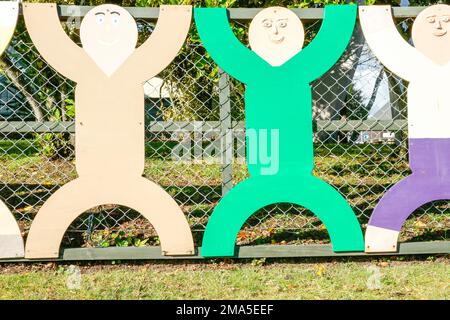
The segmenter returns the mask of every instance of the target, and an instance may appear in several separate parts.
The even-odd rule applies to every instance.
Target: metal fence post
[[[222,172],[221,176],[222,180],[222,197],[233,187],[232,176],[233,143],[232,122],[231,110],[230,89],[229,76],[223,70],[219,69],[219,97],[220,119],[220,146],[221,154],[220,159]]]

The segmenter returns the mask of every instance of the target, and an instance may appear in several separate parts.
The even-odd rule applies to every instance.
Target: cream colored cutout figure
[[[391,6],[363,6],[359,8],[359,16],[364,35],[370,48],[383,65],[398,76],[409,82],[408,91],[408,116],[409,162],[412,174],[399,182],[386,192],[375,208],[369,221],[365,237],[366,252],[392,252],[397,250],[397,241],[402,225],[411,213],[424,204],[436,200],[450,199],[450,127],[448,123],[450,115],[450,5],[433,5],[422,11],[416,18],[413,25],[412,36],[414,47],[407,43],[398,32],[392,18]]]
[[[76,157],[76,169],[79,177],[60,188],[44,204],[33,221],[26,245],[25,256],[29,258],[43,258],[58,257],[61,240],[70,223],[86,210],[101,204],[117,204],[129,207],[139,212],[152,223],[160,239],[162,254],[167,255],[190,255],[194,253],[192,234],[183,212],[173,199],[159,186],[143,177],[145,153],[144,146],[144,98],[143,83],[163,70],[175,57],[183,44],[190,26],[192,6],[161,6],[159,18],[155,29],[148,40],[136,49],[137,29],[135,21],[127,11],[117,5],[99,5],[86,14],[81,25],[81,40],[83,48],[76,45],[65,33],[61,27],[55,4],[24,4],[23,8],[27,29],[36,47],[47,62],[60,73],[77,83],[75,94],[76,108],[76,139],[75,143]]]
[[[20,230],[14,217],[10,211],[4,203],[0,200],[0,258],[15,258],[24,256],[24,248],[23,239]],[[13,35],[16,26],[19,10],[18,2],[2,1],[0,4],[0,55],[4,52],[8,45]]]
[[[259,12],[252,21],[249,28],[249,41],[251,49],[262,58],[268,62],[271,66],[280,66],[301,51],[304,41],[304,30],[302,22],[295,13],[288,9],[283,7],[270,7]]]

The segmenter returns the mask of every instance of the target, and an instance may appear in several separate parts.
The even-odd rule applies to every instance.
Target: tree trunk
[[[9,60],[6,58],[2,58],[0,64],[2,70],[10,81],[12,82],[17,89],[21,92],[32,109],[33,113],[35,117],[37,122],[43,122],[45,118],[39,103],[34,98],[31,93],[30,94],[20,80],[20,72],[16,70]]]
[[[373,90],[370,98],[368,103],[366,107],[367,110],[369,113],[373,106],[377,96],[379,87],[383,79],[384,73],[384,69],[381,65],[380,68],[380,69],[374,85],[374,89]],[[392,110],[392,106],[391,104],[391,108]]]

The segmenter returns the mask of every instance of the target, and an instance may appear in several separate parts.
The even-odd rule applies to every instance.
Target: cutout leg
[[[59,255],[59,250],[60,244],[66,230],[73,220],[87,210],[101,204],[97,195],[103,186],[99,185],[97,181],[79,178],[68,183],[56,191],[43,205],[37,214],[33,221],[27,238],[25,250],[25,257],[30,259],[37,258],[57,258]]]
[[[386,192],[377,205],[374,210],[369,221],[365,236],[365,252],[396,252],[397,248],[398,236],[405,221],[416,209],[429,202],[436,200],[450,199],[450,186],[441,184],[438,177],[427,176],[415,174],[412,174],[399,182]]]
[[[60,244],[65,232],[70,225],[80,214],[93,207],[104,204],[116,204],[126,206],[136,210],[151,222],[160,238],[163,255],[188,255],[194,253],[193,241],[189,226],[183,213],[176,203],[161,187],[146,179],[140,177],[131,179],[120,179],[116,181],[103,181],[91,179],[77,179],[67,184],[55,192],[46,202],[36,216],[32,224],[26,245],[26,258],[44,258],[58,257]]]
[[[182,210],[171,196],[162,188],[158,185],[144,178],[140,178],[131,182],[127,189],[122,189],[121,193],[117,195],[119,203],[134,209],[140,213],[151,222],[157,233],[160,239],[162,255],[194,255],[194,243],[190,227]]]
[[[364,251],[364,245],[362,233],[359,223],[351,208],[338,191],[323,181],[312,176],[307,177],[303,176],[292,180],[301,181],[300,183],[287,183],[285,179],[264,177],[250,178],[240,183],[225,196],[216,207],[208,222],[203,239],[202,250],[202,255],[206,257],[211,256],[230,256],[234,255],[235,240],[240,229],[247,219],[259,209],[268,205],[278,203],[294,203],[305,207],[318,216],[326,226],[331,239],[334,251]]]
[[[0,258],[18,258],[24,256],[24,245],[22,236],[20,230],[14,217],[5,204],[0,200]]]

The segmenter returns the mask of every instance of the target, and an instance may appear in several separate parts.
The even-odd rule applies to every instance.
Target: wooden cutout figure
[[[4,203],[0,200],[0,258],[15,258],[24,256],[24,246],[21,232],[13,215]],[[19,6],[18,2],[6,1],[2,1],[0,4],[0,55],[4,52],[11,40],[16,26],[19,10]]]
[[[233,256],[237,234],[247,219],[259,209],[275,203],[292,203],[306,207],[320,218],[328,230],[334,251],[364,251],[362,231],[357,219],[350,206],[338,191],[325,182],[312,175],[314,164],[313,147],[312,102],[310,83],[328,71],[338,60],[346,48],[353,32],[357,10],[355,5],[334,5],[325,7],[325,15],[320,31],[309,45],[302,50],[304,35],[300,20],[290,10],[280,7],[263,9],[252,21],[249,34],[252,51],[242,44],[235,36],[229,25],[226,8],[195,8],[194,12],[197,29],[205,48],[218,65],[229,74],[245,84],[247,153],[246,160],[250,176],[228,192],[215,208],[208,222],[203,239],[201,254],[205,256]],[[263,157],[253,156],[266,151],[277,159],[278,167],[270,171]],[[261,138],[259,144],[250,138],[252,134]],[[277,133],[268,139],[267,132]]]
[[[450,199],[450,127],[448,123],[450,115],[450,5],[435,5],[427,8],[418,15],[413,25],[412,36],[415,48],[407,43],[398,32],[392,18],[390,6],[361,6],[359,12],[362,29],[369,46],[378,59],[393,73],[409,82],[408,91],[408,117],[409,163],[413,173],[390,188],[377,205],[369,221],[365,236],[365,252],[393,252],[397,250],[397,243],[400,230],[407,218],[419,207],[434,200]]]
[[[88,209],[103,204],[116,204],[126,206],[139,212],[151,222],[159,236],[163,255],[194,255],[193,239],[190,228],[182,211],[173,199],[159,186],[143,177],[145,155],[144,142],[144,98],[143,83],[163,70],[174,58],[182,46],[189,30],[192,13],[192,6],[161,6],[158,22],[149,39],[135,50],[138,31],[133,17],[124,9],[115,5],[102,5],[95,7],[87,13],[81,23],[80,36],[83,48],[76,45],[65,33],[61,27],[55,4],[28,4],[23,5],[26,26],[35,46],[50,65],[63,75],[77,83],[75,94],[76,107],[75,130],[76,169],[79,177],[60,188],[44,204],[33,221],[26,245],[26,258],[43,258],[58,257],[61,239],[72,221]]]

